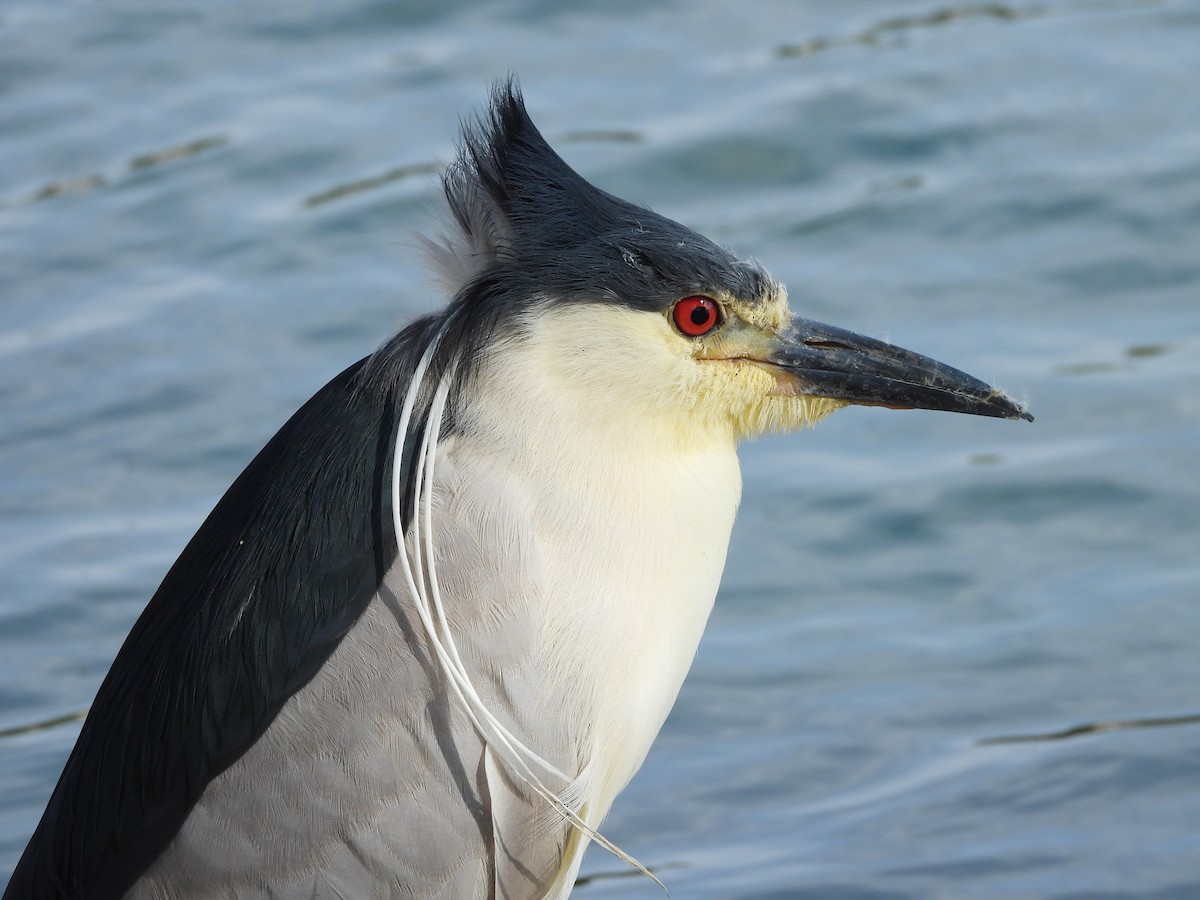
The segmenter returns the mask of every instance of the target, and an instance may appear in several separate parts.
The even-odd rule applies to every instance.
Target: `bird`
[[[442,230],[424,241],[447,300],[329,381],[285,423],[228,489],[165,576],[115,658],[3,899],[37,898],[563,898],[572,891],[585,847],[597,842],[654,880],[658,878],[599,831],[610,806],[644,760],[684,681],[717,594],[741,489],[737,444],[760,435],[808,427],[847,405],[914,408],[1032,421],[1024,407],[980,380],[925,356],[792,313],[785,288],[763,268],[676,222],[590,185],[553,150],[531,120],[515,77],[493,83],[486,109],[463,124],[456,157],[441,177],[448,208]]]

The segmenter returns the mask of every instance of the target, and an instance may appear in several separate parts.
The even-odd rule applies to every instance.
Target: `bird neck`
[[[584,735],[580,755],[594,777],[591,809],[599,817],[639,766],[672,705],[693,658],[718,588],[741,487],[733,430],[700,425],[684,416],[666,414],[641,386],[618,377],[614,390],[598,392],[596,369],[584,358],[541,345],[535,337],[485,362],[456,422],[457,437],[474,463],[522,494],[536,538],[539,643],[547,690],[545,708],[565,717],[564,726]]]

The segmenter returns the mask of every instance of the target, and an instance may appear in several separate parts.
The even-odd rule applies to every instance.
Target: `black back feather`
[[[331,381],[284,425],[229,489],[179,557],[132,630],[101,687],[43,817],[13,875],[4,898],[119,898],[169,844],[209,781],[235,761],[267,727],[286,700],[315,674],[366,606],[397,552],[390,516],[390,463],[395,430],[394,395],[362,389],[363,360]]]

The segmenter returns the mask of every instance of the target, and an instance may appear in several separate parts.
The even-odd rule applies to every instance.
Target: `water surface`
[[[767,264],[805,314],[907,345],[995,381],[1030,404],[1036,424],[849,409],[807,434],[765,439],[744,449],[745,494],[721,596],[691,676],[645,767],[616,804],[604,833],[657,871],[676,897],[1200,897],[1200,89],[1200,1],[947,4],[910,0],[730,5],[716,2],[278,3],[8,2],[0,18],[0,730],[0,880],[16,861],[76,736],[78,721],[128,629],[171,562],[227,485],[289,414],[326,380],[439,299],[411,244],[437,200],[436,172],[451,158],[459,117],[480,108],[490,80],[518,71],[534,118],[572,164],[603,188],[652,206]],[[580,897],[661,896],[596,849],[585,862]]]

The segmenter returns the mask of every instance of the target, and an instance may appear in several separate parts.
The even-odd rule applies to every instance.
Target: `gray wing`
[[[131,898],[190,897],[539,897],[568,890],[574,873],[563,871],[569,831],[549,807],[496,765],[435,664],[395,560],[366,609],[311,681],[288,699],[268,729],[241,758],[210,783],[175,840],[135,886]],[[540,570],[526,508],[501,479],[455,463],[457,443],[450,437],[442,453],[435,516],[442,591],[459,648],[482,695],[509,727],[569,771],[579,766],[569,729],[536,701],[545,672],[530,607],[536,605]]]

